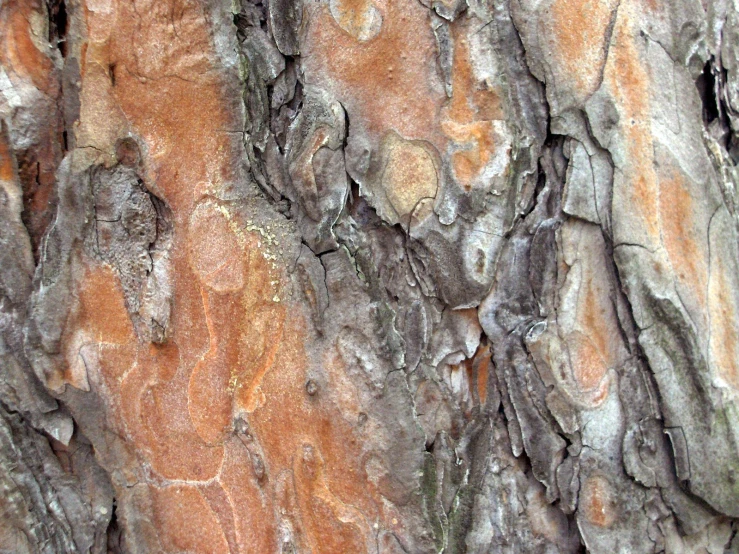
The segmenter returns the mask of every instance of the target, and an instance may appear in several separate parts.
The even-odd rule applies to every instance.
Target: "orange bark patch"
[[[313,531],[313,543],[314,551],[339,552],[366,552],[369,545],[369,526],[363,515],[355,507],[345,503],[335,496],[327,484],[324,469],[325,463],[319,449],[309,442],[304,442],[296,454],[293,472],[296,477],[298,497],[302,513]]]
[[[375,4],[382,20],[381,28],[375,37],[363,43],[343,30],[326,5],[307,6],[308,22],[302,46],[305,72],[308,82],[331,90],[347,108],[352,117],[352,125],[358,125],[378,136],[391,129],[410,139],[430,139],[434,136],[436,115],[444,97],[436,72],[436,43],[430,23],[428,10],[416,0],[378,0]],[[350,14],[368,14],[369,2],[345,1],[336,3],[346,7],[346,17],[356,17]]]
[[[705,308],[706,290],[708,275],[707,245],[700,245],[696,237],[701,236],[702,232],[696,221],[694,206],[695,202],[688,189],[687,184],[682,176],[675,173],[660,180],[659,210],[662,229],[662,239],[679,283],[690,291],[698,301],[701,309]]]
[[[494,129],[492,120],[503,119],[503,114],[499,94],[486,83],[479,82],[474,73],[470,55],[469,39],[461,22],[457,22],[452,28],[455,39],[452,73],[453,94],[449,103],[442,112],[442,130],[459,148],[452,155],[452,165],[457,181],[466,188],[470,187],[473,181],[488,164],[495,152]]]
[[[230,505],[230,511],[233,515],[236,541],[242,547],[242,551],[265,552],[278,552],[279,548],[276,542],[279,534],[273,519],[276,508],[273,504],[272,485],[269,485],[269,494],[265,494],[257,480],[249,454],[240,440],[233,438],[227,446],[221,471],[218,480]],[[278,505],[277,510],[283,513],[288,513],[287,506]]]
[[[216,189],[232,180],[236,166],[231,161],[236,154],[239,140],[228,132],[236,130],[232,121],[238,99],[225,96],[226,85],[216,63],[210,37],[209,22],[200,3],[187,0],[152,1],[138,0],[113,4],[116,24],[110,25],[111,15],[100,12],[90,12],[88,23],[97,33],[97,44],[107,44],[107,48],[98,51],[96,62],[112,67],[115,77],[114,96],[126,118],[148,146],[147,168],[150,173],[150,182],[178,216],[188,216],[195,201],[198,183],[209,183]],[[209,157],[204,152],[219,153]]]
[[[361,462],[364,445],[355,434],[357,407],[347,395],[341,411],[332,404],[331,391],[306,394],[306,369],[310,363],[303,346],[309,335],[301,307],[280,299],[282,283],[288,277],[265,246],[264,235],[247,223],[238,210],[216,199],[235,177],[241,178],[240,135],[227,133],[240,125],[235,107],[240,100],[217,69],[208,20],[199,2],[96,2],[88,12],[88,29],[93,41],[87,63],[114,66],[115,85],[97,88],[116,102],[141,146],[146,184],[169,205],[173,212],[172,277],[175,296],[166,346],[141,344],[131,335],[124,337],[113,323],[102,322],[96,332],[103,343],[110,332],[133,351],[127,358],[103,349],[100,362],[112,405],[119,406],[128,442],[158,483],[168,485],[154,492],[158,526],[171,528],[166,547],[174,551],[219,551],[235,541],[243,551],[275,552],[282,517],[289,517],[292,529],[301,531],[317,552],[362,552],[368,548],[369,522],[378,518],[379,493],[367,489]],[[389,92],[366,78],[350,56],[333,69],[375,99],[375,107],[389,103],[412,111],[404,119],[407,129],[426,129],[434,113],[409,83],[422,83],[433,61],[430,48],[408,41],[408,20],[388,24],[385,17],[380,35],[364,44],[369,47],[384,39],[386,45],[362,60],[375,71],[381,53],[404,48],[418,61],[405,64],[404,85],[391,86]],[[341,42],[358,44],[322,5],[320,25],[333,59],[341,59]],[[415,20],[415,32],[431,34],[425,9],[411,1],[384,7],[381,15],[394,14]],[[317,456],[309,464],[303,456],[303,444],[310,444]],[[242,420],[247,423],[252,443],[233,423]],[[381,112],[391,120],[384,110],[367,110],[368,120]],[[127,315],[116,308],[115,323]],[[353,416],[351,424],[344,418],[346,410]]]
[[[187,552],[207,554],[228,553],[229,549],[227,541],[216,516],[210,508],[208,503],[201,493],[195,487],[184,485],[175,485],[170,487],[160,488],[150,487],[154,501],[154,510],[157,527],[161,531],[160,536],[168,551]]]
[[[55,173],[62,156],[62,115],[58,101],[60,93],[59,77],[51,58],[51,49],[42,22],[46,16],[41,2],[31,0],[24,2],[7,2],[0,6],[0,65],[5,71],[12,87],[25,94],[23,110],[32,109],[34,113],[34,125],[27,139],[32,140],[32,145],[21,152],[16,152],[19,178],[23,188],[24,220],[35,251],[52,217],[50,206],[55,180]]]
[[[187,381],[181,367],[170,382],[159,382],[158,375],[162,373],[156,363],[167,363],[167,358],[155,357],[139,352],[138,358],[122,380],[119,388],[120,402],[129,437],[138,451],[147,459],[155,473],[165,479],[204,481],[214,478],[219,470],[223,453],[222,446],[208,446],[197,433],[188,412]]]
[[[548,26],[553,30],[556,47],[556,55],[552,60],[554,64],[561,65],[560,72],[568,79],[573,80],[579,97],[585,98],[595,92],[605,60],[605,35],[616,2],[596,0],[555,0],[551,9],[552,22]]]
[[[285,336],[295,337],[295,341],[284,341],[275,359],[275,369],[266,374],[260,385],[269,401],[249,416],[249,420],[265,451],[267,459],[271,461],[275,469],[292,468],[297,451],[307,439],[319,451],[324,462],[324,474],[334,495],[355,506],[367,515],[375,512],[375,502],[366,489],[366,484],[361,475],[360,461],[362,445],[351,424],[333,407],[316,402],[306,393],[305,386],[306,380],[305,369],[307,361],[299,346],[306,332],[295,323],[288,321],[286,325]],[[316,396],[320,397],[328,393],[319,389]]]
[[[81,114],[94,119],[96,103],[106,106],[112,102],[146,145],[147,184],[171,206],[175,219],[172,264],[176,298],[171,320],[173,355],[167,355],[160,349],[140,345],[135,365],[127,369],[118,389],[129,434],[137,448],[148,457],[154,471],[167,478],[198,480],[213,479],[221,463],[222,447],[209,447],[197,433],[188,411],[190,375],[208,347],[208,333],[205,307],[197,275],[221,290],[239,289],[244,274],[238,263],[244,258],[225,219],[218,214],[194,219],[190,237],[186,231],[197,195],[209,192],[208,186],[196,188],[198,182],[220,186],[234,174],[234,140],[229,136],[230,100],[223,98],[224,84],[215,69],[208,21],[200,5],[194,2],[135,2],[90,2],[86,14],[91,42],[83,73],[88,76]],[[229,398],[212,395],[205,398],[195,397],[223,428],[230,421]],[[216,441],[220,434],[211,428],[203,432],[208,441]],[[208,384],[218,385],[218,372],[206,373]],[[98,134],[97,140],[113,139],[118,131],[113,128],[109,134]],[[97,121],[88,121],[91,130],[100,127]],[[218,153],[204,157],[203,152]],[[216,386],[210,392],[222,390]]]
[[[4,128],[0,134],[0,180],[7,181],[15,181],[15,174],[13,160]]]
[[[481,82],[476,76],[472,64],[469,31],[469,24],[465,24],[464,20],[460,20],[452,26],[452,32],[454,39],[454,49],[452,71],[452,80],[453,94],[448,106],[446,107],[444,116],[450,120],[462,123],[471,123],[475,121],[486,121],[504,118],[499,92],[487,83]]]
[[[561,261],[563,273],[566,277],[561,293],[562,308],[556,316],[569,351],[569,359],[575,386],[574,395],[591,406],[596,405],[606,398],[610,381],[606,377],[609,369],[616,368],[621,364],[626,355],[616,313],[607,280],[603,280],[603,273],[607,271],[605,245],[601,232],[597,226],[570,219],[562,226],[560,235],[562,247]],[[561,360],[550,360],[556,365],[561,364]],[[557,348],[556,357],[561,356]]]
[[[588,337],[583,337],[579,333],[570,339],[573,353],[572,360],[575,380],[582,390],[587,391],[593,390],[600,384],[606,373],[607,368],[603,358],[603,351],[599,349],[598,345],[594,345]]]
[[[642,0],[643,4],[649,11],[653,13],[658,11],[661,6],[663,5],[656,0]]]
[[[62,350],[65,354],[66,364],[61,375],[49,383],[54,388],[58,388],[66,382],[81,390],[89,390],[88,372],[100,372],[100,359],[104,357],[103,350],[107,350],[125,345],[135,340],[133,327],[123,300],[123,295],[119,283],[112,270],[107,266],[99,266],[94,268],[86,268],[78,294],[78,303],[75,310],[69,315],[62,340]]]
[[[618,334],[614,337],[612,333],[617,330],[613,328],[612,322],[605,319],[614,314],[608,313],[603,304],[609,300],[596,293],[592,282],[589,278],[584,285],[584,299],[579,307],[579,326],[587,335],[582,332],[576,332],[571,340],[573,348],[571,350],[574,375],[579,386],[584,390],[592,390],[600,385],[609,366],[616,362],[611,354],[613,349],[609,347],[609,341],[619,339]]]
[[[0,51],[0,59],[5,69],[13,71],[22,79],[30,79],[34,86],[44,92],[48,91],[52,85],[52,76],[53,65],[46,52],[42,52],[39,46],[43,40],[40,36],[36,41],[32,38],[33,30],[30,23],[36,14],[40,17],[40,5],[34,1],[28,2],[9,3],[5,6],[0,17],[4,31],[1,37],[3,47]]]
[[[737,346],[739,342],[739,307],[735,294],[735,288],[727,273],[729,266],[718,254],[712,262],[709,295],[709,307],[711,331],[710,342],[711,360],[718,370],[718,375],[730,385],[735,391],[739,391],[739,362]]]
[[[581,485],[580,499],[578,509],[588,522],[596,526],[606,528],[611,527],[617,518],[617,513],[612,488],[606,477],[595,475],[586,478]]]
[[[80,314],[75,326],[88,326],[100,342],[105,342],[117,344],[127,344],[135,339],[134,330],[123,300],[122,290],[116,277],[111,268],[107,266],[100,266],[86,270],[86,275],[81,285],[79,297]]]
[[[208,70],[214,68],[208,21],[199,4],[192,2],[135,2],[89,2],[85,12],[91,48],[83,47],[82,74],[91,77],[83,86],[81,117],[94,119],[96,104],[115,106],[138,136],[144,143],[147,184],[171,206],[175,219],[172,255],[172,274],[176,299],[170,323],[172,332],[168,346],[153,347],[130,337],[125,342],[137,352],[131,365],[123,368],[124,359],[103,352],[101,362],[114,404],[120,406],[129,441],[158,475],[166,479],[209,480],[217,475],[224,450],[219,446],[208,446],[197,433],[187,411],[190,372],[207,349],[208,334],[199,282],[190,266],[186,228],[195,200],[196,183],[224,183],[234,174],[233,139],[227,134],[230,100],[222,97],[224,86],[220,74]],[[207,266],[214,252],[205,248],[198,268],[220,284],[233,285],[225,268],[211,276]],[[96,135],[102,146],[114,153],[115,145],[101,143],[115,138],[117,130],[109,132]],[[210,237],[220,245],[229,240],[222,227],[214,228]],[[81,122],[93,130],[101,123],[93,120]],[[110,330],[102,330],[100,340],[104,343]],[[215,252],[237,257],[228,249]],[[204,157],[203,152],[219,153]],[[217,414],[221,406],[212,407]]]
[[[618,201],[624,204],[625,210],[634,210],[637,216],[632,221],[645,231],[650,241],[659,240],[658,197],[658,185],[652,157],[653,148],[652,143],[649,92],[649,78],[635,43],[632,15],[624,6],[619,12],[611,41],[610,56],[605,72],[605,78],[616,100],[624,142],[628,153],[628,165],[624,174],[627,189]]]
[[[209,322],[210,348],[201,361],[194,365],[188,384],[188,408],[191,420],[200,438],[207,444],[218,444],[230,425],[232,417],[231,400],[232,389],[230,382],[231,372],[237,370],[239,364],[237,347],[238,341],[238,327],[234,326],[230,319],[228,325],[217,325],[212,322],[222,322],[221,317],[233,317],[233,310],[230,310],[212,296],[204,292],[203,297],[206,307],[206,316]]]

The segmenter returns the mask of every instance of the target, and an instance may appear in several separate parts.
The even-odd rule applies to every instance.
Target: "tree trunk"
[[[376,553],[623,552],[739,553],[739,169],[739,4],[731,0],[166,0],[0,0],[0,552]]]

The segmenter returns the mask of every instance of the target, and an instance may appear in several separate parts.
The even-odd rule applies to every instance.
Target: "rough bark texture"
[[[739,3],[723,0],[234,0],[0,0],[0,552],[378,553],[619,552],[739,553],[739,146]]]

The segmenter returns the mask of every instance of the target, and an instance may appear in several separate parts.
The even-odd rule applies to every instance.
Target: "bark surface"
[[[734,0],[202,0],[0,0],[0,552],[17,553],[563,553],[739,553],[739,7]]]

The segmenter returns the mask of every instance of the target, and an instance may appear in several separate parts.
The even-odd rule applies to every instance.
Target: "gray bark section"
[[[234,15],[235,27],[221,21],[217,33],[236,33],[244,62],[245,147],[254,191],[273,218],[291,220],[301,245],[294,275],[312,308],[319,336],[309,350],[335,344],[361,390],[370,416],[383,423],[392,442],[383,445],[393,480],[383,493],[397,507],[410,531],[399,537],[388,532],[378,538],[378,552],[580,552],[648,552],[739,551],[736,535],[739,504],[736,406],[719,397],[710,383],[705,341],[676,290],[652,274],[652,253],[619,222],[629,206],[612,201],[627,144],[614,126],[611,100],[603,87],[584,103],[557,89],[536,29],[544,13],[534,2],[436,3],[440,72],[450,74],[448,22],[463,15],[476,17],[506,85],[505,109],[516,155],[504,186],[462,190],[448,179],[437,196],[433,216],[412,227],[402,223],[373,184],[350,113],[324,90],[301,84],[298,3],[282,1],[243,3]],[[156,342],[165,341],[170,291],[166,289],[167,208],[140,185],[134,170],[124,165],[74,174],[62,163],[57,186],[57,210],[35,268],[16,190],[0,189],[0,464],[1,552],[100,552],[119,543],[109,478],[93,458],[90,442],[108,450],[99,454],[110,468],[116,452],[84,393],[68,392],[60,403],[40,384],[55,356],[69,304],[71,246],[82,242],[90,255],[113,267],[122,280],[128,310],[140,336]],[[707,248],[737,265],[736,165],[739,124],[739,18],[735,7],[716,1],[706,13],[699,4],[677,0],[669,25],[649,29],[648,48],[655,89],[669,82],[676,92],[655,119],[659,149],[678,154],[705,193],[705,209],[712,214]],[[618,366],[610,368],[608,399],[594,407],[582,407],[561,391],[568,388],[542,350],[562,347],[557,337],[568,330],[562,315],[577,308],[569,292],[577,263],[587,265],[610,300],[618,326]],[[493,351],[486,401],[461,397],[451,384],[450,369],[488,347]],[[607,525],[597,525],[586,516],[592,483],[606,483]],[[319,128],[330,137],[305,170],[306,147]],[[19,153],[28,134],[22,117],[10,122],[11,142]],[[715,84],[701,96],[693,83],[709,72]],[[476,307],[482,331],[460,308]],[[314,386],[331,387],[326,375],[315,374]],[[677,117],[680,131],[659,133]],[[99,242],[98,227],[109,226],[105,245]],[[709,121],[704,111],[719,112]]]
[[[113,491],[108,477],[95,460],[93,449],[87,439],[75,429],[75,424],[68,410],[50,395],[35,374],[25,354],[24,335],[32,287],[33,263],[29,238],[21,221],[21,190],[12,183],[5,183],[0,190],[0,488],[0,511],[2,518],[0,525],[0,553],[48,553],[105,552],[113,507]]]

